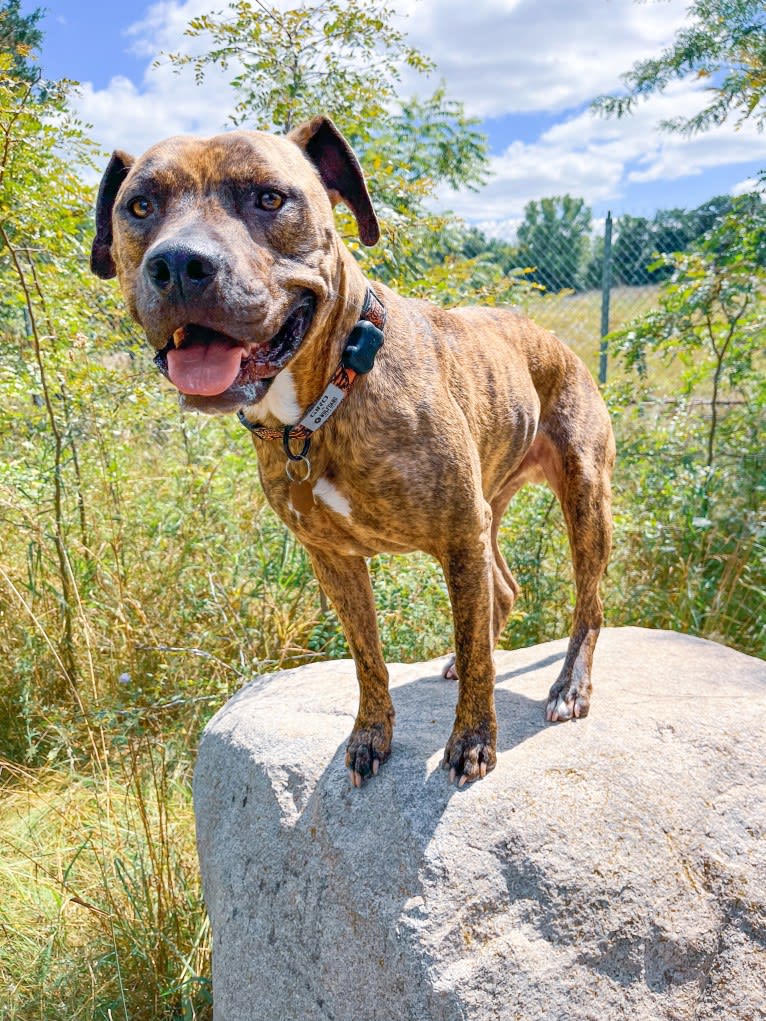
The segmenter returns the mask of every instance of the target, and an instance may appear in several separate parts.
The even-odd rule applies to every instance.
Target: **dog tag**
[[[290,501],[297,512],[306,515],[315,505],[314,495],[312,485],[307,481],[291,481],[289,488],[289,493]]]

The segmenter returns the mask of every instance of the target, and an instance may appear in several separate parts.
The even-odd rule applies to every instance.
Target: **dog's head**
[[[338,243],[331,207],[342,200],[355,216],[363,244],[374,245],[380,231],[359,164],[351,148],[329,119],[318,117],[284,137],[240,130],[206,139],[175,137],[154,146],[137,160],[118,150],[110,159],[99,189],[91,267],[102,279],[117,276],[132,313],[157,352],[156,363],[195,408],[208,411],[228,410],[261,401],[272,379],[310,341],[319,305],[331,297],[336,284]]]

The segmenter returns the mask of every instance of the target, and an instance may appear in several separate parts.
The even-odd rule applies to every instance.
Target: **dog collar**
[[[241,408],[237,413],[239,420],[256,438],[264,440],[281,440],[289,460],[298,461],[305,459],[313,434],[329,419],[349,393],[356,377],[367,373],[372,369],[376,354],[383,342],[383,331],[386,319],[386,308],[372,289],[368,286],[359,320],[350,334],[339,365],[323,393],[309,408],[300,423],[282,428],[269,428],[259,423],[250,422]],[[301,454],[293,454],[289,446],[290,440],[305,440]]]

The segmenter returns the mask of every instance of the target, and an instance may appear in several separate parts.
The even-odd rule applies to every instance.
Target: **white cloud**
[[[516,217],[497,220],[480,220],[475,222],[475,226],[487,237],[493,239],[497,238],[502,240],[511,242],[515,241],[516,235],[518,228],[523,221],[523,217]]]
[[[152,60],[162,51],[173,51],[182,47],[187,50],[191,42],[184,34],[190,20],[211,10],[211,3],[206,0],[188,0],[184,3],[180,3],[175,0],[162,0],[148,8],[143,18],[133,24],[126,30],[125,35],[134,40],[130,48],[134,54]]]
[[[637,57],[649,55],[668,42],[680,23],[686,0],[663,0],[659,3],[637,4],[632,0],[582,0],[577,5],[565,0],[473,0],[398,0],[401,23],[411,42],[436,61],[437,72],[429,82],[405,75],[405,89],[424,91],[444,76],[451,94],[465,101],[469,113],[484,117],[519,112],[562,111],[618,85],[618,77]],[[202,44],[183,35],[189,20],[216,5],[210,0],[164,0],[149,7],[143,18],[126,30],[132,52],[148,59],[143,80],[131,94],[122,78],[114,78],[106,89],[96,90],[86,82],[80,112],[94,127],[94,136],[108,148],[121,145],[140,149],[177,130],[210,134],[220,129],[235,104],[226,73],[211,71],[202,88],[195,86],[191,72],[176,77],[167,66],[152,66],[161,51],[189,50]],[[123,129],[129,133],[128,141],[120,140]]]
[[[619,76],[640,58],[656,55],[682,25],[688,0],[668,0],[639,4],[632,0],[498,0],[424,0],[398,4],[411,13],[407,28],[411,41],[436,60],[439,75],[444,75],[451,93],[465,101],[468,112],[485,118],[514,113],[546,111],[555,113],[584,103],[601,93],[614,90],[619,84]]]
[[[736,130],[733,125],[723,125],[703,135],[690,138],[657,132],[657,122],[671,115],[685,115],[700,107],[700,84],[677,83],[640,106],[632,117],[622,120],[605,120],[587,111],[556,124],[532,143],[513,142],[503,154],[492,159],[493,179],[480,193],[442,194],[441,200],[469,221],[491,220],[493,236],[512,237],[526,202],[543,196],[568,193],[583,197],[590,203],[617,200],[629,183],[668,181],[701,173],[714,166],[766,158],[766,137],[749,123]]]
[[[184,37],[184,31],[190,19],[211,9],[211,0],[189,0],[185,4],[171,0],[152,5],[142,20],[130,26],[125,35],[132,40],[131,51],[148,60],[140,85],[122,76],[113,78],[105,89],[96,90],[89,82],[83,82],[78,110],[84,121],[93,126],[93,137],[108,150],[118,147],[138,154],[158,140],[179,133],[207,135],[216,133],[225,127],[236,102],[229,81],[234,72],[213,68],[206,75],[204,86],[198,86],[190,69],[178,75],[162,54],[179,50],[194,52],[203,44]]]
[[[142,88],[123,76],[112,79],[107,89],[95,90],[90,83],[83,83],[78,107],[82,118],[93,125],[95,139],[106,149],[120,148],[138,154],[163,137],[183,133],[211,133],[220,129],[224,121],[229,87],[224,83],[217,87],[213,83],[209,89],[199,89],[187,80],[180,79],[168,81],[172,73],[167,67],[157,72],[151,84]]]
[[[730,194],[736,197],[756,191],[763,191],[764,186],[759,179],[750,177],[739,182],[730,189]]]

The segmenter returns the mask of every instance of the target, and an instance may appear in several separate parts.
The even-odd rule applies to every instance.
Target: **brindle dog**
[[[394,717],[366,558],[382,552],[424,551],[438,559],[445,574],[454,617],[455,660],[444,673],[459,678],[456,718],[442,761],[460,785],[484,776],[496,763],[493,650],[520,589],[497,546],[499,522],[511,497],[526,482],[547,482],[561,503],[569,534],[576,586],[573,628],[563,667],[548,696],[546,718],[552,722],[588,715],[593,652],[603,617],[598,587],[607,563],[611,543],[610,484],[615,445],[606,407],[586,367],[559,339],[510,310],[465,308],[446,311],[423,301],[402,298],[381,284],[370,284],[334,229],[333,205],[341,201],[354,213],[362,243],[373,246],[379,238],[378,224],[357,158],[330,120],[320,116],[283,137],[241,130],[206,139],[171,137],[136,159],[117,151],[107,167],[99,192],[92,269],[104,279],[117,275],[132,314],[144,329],[161,367],[182,393],[185,406],[210,413],[242,409],[247,420],[278,429],[298,422],[334,376],[371,287],[386,310],[384,341],[368,374],[359,377],[333,415],[312,436],[300,502],[286,472],[286,454],[279,439],[254,437],[262,486],[270,504],[308,550],[318,580],[337,611],[356,664],[360,691],[359,711],[347,746],[346,763],[355,786],[377,771],[390,753]]]

